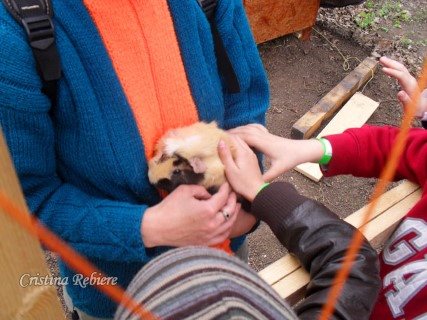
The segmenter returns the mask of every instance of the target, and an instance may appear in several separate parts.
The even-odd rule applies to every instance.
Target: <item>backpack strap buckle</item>
[[[31,47],[37,49],[41,50],[45,50],[49,47],[54,43],[54,27],[51,18],[47,15],[36,16],[26,17],[21,20],[24,28],[28,36]]]
[[[56,46],[53,21],[52,22],[53,10],[51,0],[1,0],[9,12],[13,17],[24,29],[28,37],[28,41],[37,64],[37,70],[44,83],[43,90],[48,96],[53,98],[56,94],[56,82],[61,76],[61,67],[59,54]]]

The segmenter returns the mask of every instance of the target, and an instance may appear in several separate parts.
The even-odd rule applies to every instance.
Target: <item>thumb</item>
[[[219,144],[218,145],[218,153],[220,158],[222,162],[226,168],[226,170],[231,168],[235,168],[237,166],[236,165],[231,154],[231,152],[229,148],[223,140],[220,140]]]
[[[263,175],[263,180],[270,182],[271,181],[278,177],[282,172],[278,166],[273,164]]]
[[[406,92],[402,90],[402,91],[399,92],[397,96],[398,99],[402,105],[404,107],[411,102],[411,100],[409,96]]]

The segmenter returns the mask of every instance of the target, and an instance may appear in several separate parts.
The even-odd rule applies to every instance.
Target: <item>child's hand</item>
[[[383,72],[391,77],[395,78],[399,83],[402,89],[397,96],[403,107],[407,106],[411,101],[411,96],[415,93],[418,88],[418,84],[416,79],[412,76],[404,65],[396,61],[386,57],[381,57],[380,62],[383,67]],[[416,116],[422,118],[427,110],[427,90],[424,90],[421,95],[420,100],[417,106]]]
[[[247,199],[247,200],[252,202],[260,189],[264,183],[256,155],[243,140],[236,136],[230,136],[230,140],[235,148],[234,160],[229,148],[224,141],[220,141],[218,148],[219,155],[225,167],[225,171],[227,179],[233,190]]]
[[[271,161],[271,166],[263,176],[263,179],[267,181],[271,181],[285,172],[302,163],[309,162],[316,162],[322,158],[323,150],[321,143],[316,140],[294,140],[282,138],[269,133],[267,129],[261,125],[257,124],[251,124],[249,125],[243,126],[230,130],[229,132],[240,137],[242,139],[250,146],[263,153]]]

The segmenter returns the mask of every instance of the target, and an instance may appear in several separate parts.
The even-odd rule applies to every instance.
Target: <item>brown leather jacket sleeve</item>
[[[359,231],[344,221],[320,203],[299,195],[293,186],[287,183],[279,182],[271,184],[257,195],[252,205],[252,213],[268,224],[276,236],[287,249],[298,258],[303,266],[310,274],[311,279],[308,285],[305,299],[295,308],[300,319],[317,319],[326,300],[334,278],[341,266],[347,249],[354,233]],[[368,319],[375,303],[380,287],[379,264],[376,252],[365,239],[357,256],[346,283],[336,304],[333,319]]]

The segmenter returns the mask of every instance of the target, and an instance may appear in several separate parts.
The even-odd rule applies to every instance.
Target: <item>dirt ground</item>
[[[268,74],[271,87],[271,105],[267,115],[267,127],[272,133],[289,138],[292,125],[319,100],[348,74],[358,63],[371,54],[371,50],[361,47],[351,40],[345,39],[316,25],[311,41],[307,42],[302,42],[292,36],[281,38],[260,46],[261,55]],[[297,172],[293,170],[283,175],[280,179],[293,183],[302,194],[320,201],[342,217],[347,216],[366,204],[377,179],[366,179],[344,176],[325,179],[318,183],[313,182]],[[379,71],[364,89],[363,94],[379,102],[380,106],[367,123],[375,125],[398,125],[401,118],[401,108],[394,97],[398,90],[397,84]],[[266,225],[261,225],[259,229],[249,237],[250,253],[250,265],[258,271],[281,257],[286,251],[280,244]],[[351,57],[349,71],[344,70],[342,57],[330,43],[334,44],[345,57]]]

